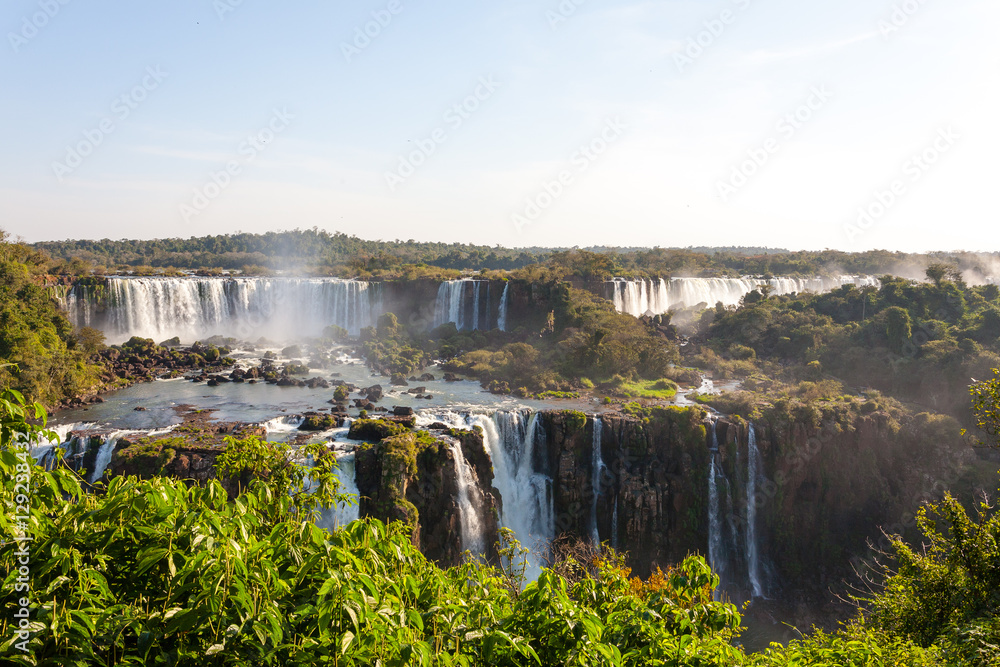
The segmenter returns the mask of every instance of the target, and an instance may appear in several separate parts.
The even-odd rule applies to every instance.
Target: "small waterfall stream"
[[[353,496],[354,500],[353,504],[345,503],[338,503],[333,507],[321,509],[315,523],[318,527],[331,531],[341,528],[360,518],[359,493],[356,481],[355,466],[355,452],[335,451],[338,466],[336,475],[340,485],[339,494]]]
[[[710,461],[708,478],[709,496],[709,524],[708,547],[709,564],[720,578],[720,584],[725,582],[727,556],[725,552],[724,539],[720,514],[720,504],[717,478],[719,469],[715,461],[718,456],[718,443],[715,420],[712,420],[710,430],[710,440],[709,455]]]
[[[454,457],[459,496],[460,519],[462,536],[462,549],[470,551],[476,555],[484,555],[486,546],[482,518],[478,509],[472,498],[474,492],[477,496],[479,492],[473,482],[473,472],[465,457],[460,444],[456,442],[451,448]]]
[[[601,478],[605,468],[601,451],[601,444],[603,425],[601,418],[594,416],[593,423],[592,456],[591,464],[592,468],[592,487],[591,526],[591,541],[593,545],[599,547],[601,542],[598,529],[597,510],[598,501],[601,489]]]
[[[756,492],[762,467],[760,454],[757,445],[754,424],[750,422],[748,432],[748,468],[747,491],[747,520],[746,557],[748,573],[752,596],[756,598],[764,597],[765,593],[761,572],[756,522],[757,518],[757,499]]]
[[[117,431],[108,435],[98,451],[94,465],[94,469],[90,477],[89,482],[93,484],[97,483],[103,476],[104,472],[111,461],[115,450],[121,437],[129,433],[129,431]]]
[[[482,282],[477,281],[473,283],[474,294],[473,295],[473,307],[472,318],[473,320],[471,328],[473,330],[478,330],[480,327],[480,295]]]
[[[757,443],[756,432],[753,424],[749,424],[746,463],[746,506],[744,515],[738,503],[741,497],[734,483],[742,480],[744,466],[737,446],[734,462],[736,479],[730,480],[723,466],[716,428],[716,421],[713,419],[709,434],[709,562],[720,579],[720,589],[749,592],[750,599],[766,597],[766,584],[757,527],[757,511],[758,491],[763,479],[763,462]]]
[[[498,321],[497,328],[502,331],[507,331],[507,321],[508,299],[509,283],[506,283],[502,292],[498,316]]]

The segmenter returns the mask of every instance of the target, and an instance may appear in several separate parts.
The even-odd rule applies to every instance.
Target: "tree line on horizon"
[[[31,247],[50,256],[49,272],[62,275],[113,274],[119,272],[150,274],[181,271],[233,271],[255,276],[281,270],[348,277],[400,277],[410,265],[450,271],[518,271],[530,267],[557,268],[561,276],[600,280],[612,277],[731,276],[735,275],[796,276],[844,274],[920,276],[930,263],[952,264],[967,273],[988,276],[1000,262],[997,254],[946,252],[918,254],[879,250],[854,253],[837,250],[799,251],[762,247],[706,246],[682,248],[593,246],[588,248],[503,247],[459,243],[369,240],[339,232],[331,233],[317,228],[260,233],[240,233],[200,237],[139,240],[67,240],[34,243]]]

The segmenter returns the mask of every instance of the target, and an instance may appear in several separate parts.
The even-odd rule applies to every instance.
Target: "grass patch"
[[[671,399],[677,394],[678,388],[677,384],[668,379],[653,380],[626,382],[622,383],[616,387],[616,394],[629,398],[638,398],[664,400]]]

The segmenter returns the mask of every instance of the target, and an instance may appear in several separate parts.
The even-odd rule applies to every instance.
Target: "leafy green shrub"
[[[580,411],[574,410],[567,410],[562,412],[565,417],[565,423],[570,432],[582,430],[586,425],[588,419],[586,414]]]
[[[410,430],[398,422],[381,419],[358,418],[352,422],[349,430],[348,437],[354,440],[361,440],[371,442],[378,442],[389,437],[405,433]]]

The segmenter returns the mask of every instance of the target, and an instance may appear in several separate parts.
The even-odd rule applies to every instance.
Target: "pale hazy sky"
[[[372,238],[454,241],[509,245],[763,245],[796,248],[997,250],[1000,101],[1000,4],[994,0],[746,0],[633,2],[588,0],[487,2],[191,0],[148,1],[8,0],[0,11],[0,122],[5,129],[0,156],[0,226],[31,241],[70,238],[142,238],[314,227]],[[860,206],[873,216],[858,223]]]

